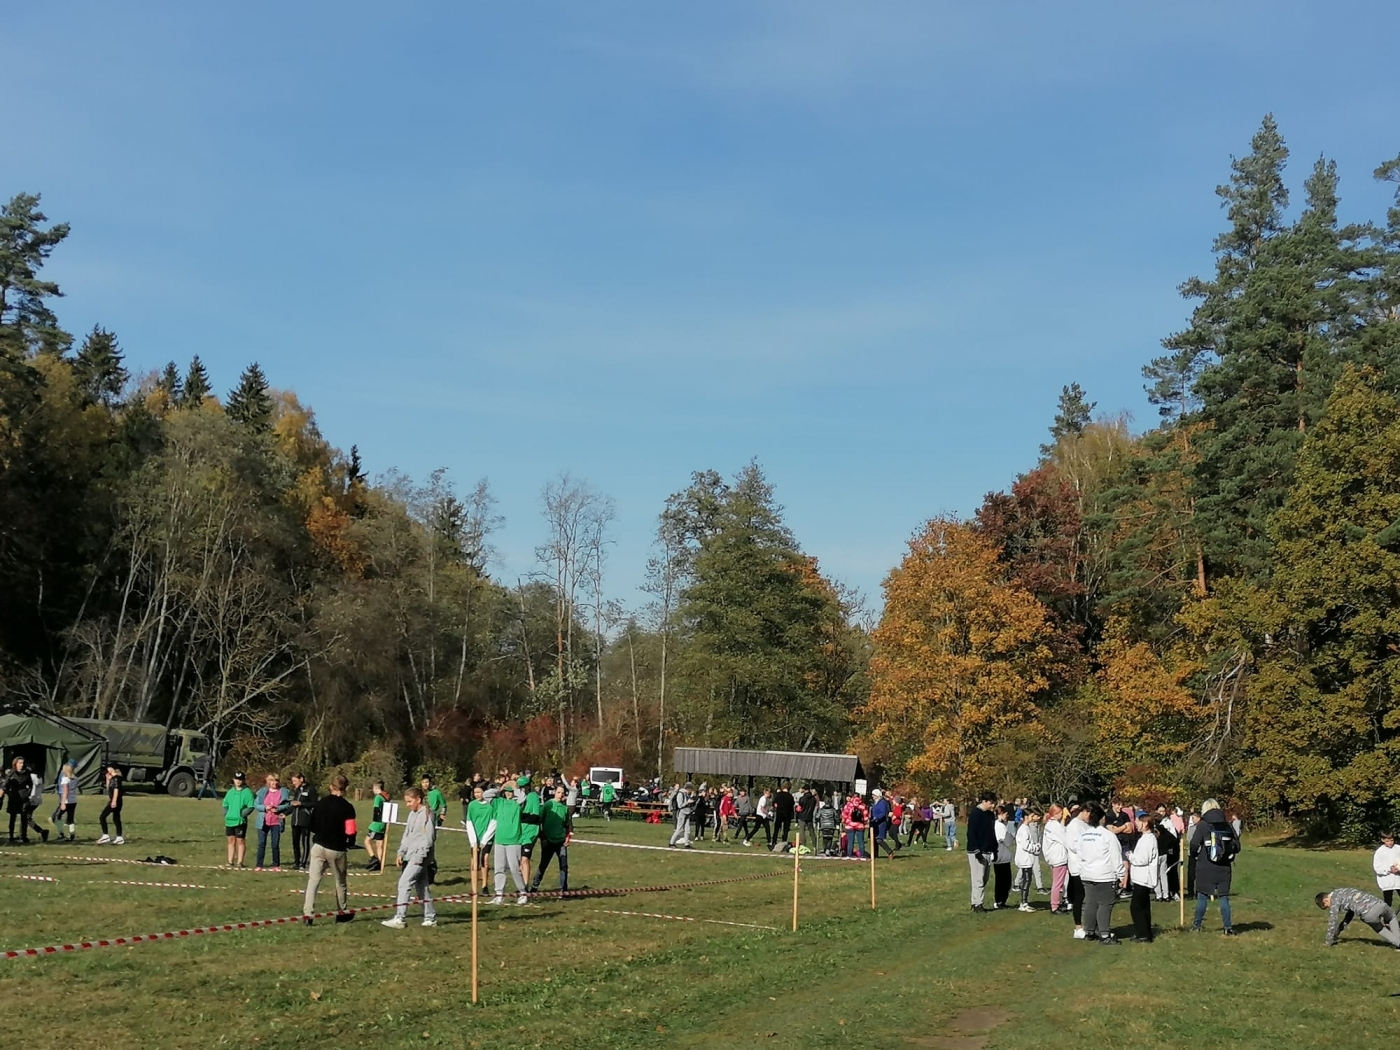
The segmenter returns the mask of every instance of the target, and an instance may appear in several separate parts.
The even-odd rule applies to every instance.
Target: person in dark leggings
[[[119,846],[124,843],[121,813],[124,794],[122,778],[118,769],[110,764],[107,768],[106,788],[107,802],[99,817],[99,822],[102,834],[96,841],[98,845],[110,842]],[[108,820],[110,816],[116,836],[108,837]]]
[[[9,843],[13,845],[16,841],[16,825],[17,819],[19,824],[20,844],[28,844],[28,830],[29,820],[27,814],[31,785],[24,758],[16,756],[5,776],[4,787],[9,817]]]

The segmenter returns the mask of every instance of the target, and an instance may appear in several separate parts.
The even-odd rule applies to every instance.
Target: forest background
[[[209,733],[224,768],[289,765],[395,779],[426,769],[446,780],[502,764],[568,768],[620,763],[634,776],[665,775],[674,744],[858,751],[886,782],[924,793],[981,789],[1059,797],[1112,787],[1146,797],[1222,792],[1244,809],[1359,839],[1400,818],[1400,702],[1400,200],[1372,224],[1339,224],[1336,164],[1317,160],[1292,207],[1283,136],[1268,117],[1218,191],[1227,215],[1211,274],[1180,286],[1194,312],[1144,370],[1158,425],[1137,433],[1126,415],[1101,415],[1078,382],[1066,386],[1037,462],[965,520],[939,517],[918,528],[876,614],[804,553],[757,461],[731,475],[700,468],[659,510],[644,607],[624,608],[607,588],[611,499],[567,474],[543,485],[536,572],[516,580],[492,576],[496,505],[485,482],[459,489],[446,475],[365,477],[358,449],[337,450],[320,435],[313,412],[252,364],[222,398],[199,358],[142,371],[103,327],[76,338],[62,328],[44,263],[71,231],[42,214],[38,195],[17,193],[0,216],[0,696],[78,714],[179,724]],[[1400,156],[1377,167],[1375,177],[1400,185]]]

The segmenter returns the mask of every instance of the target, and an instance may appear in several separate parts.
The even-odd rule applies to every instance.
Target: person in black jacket
[[[796,804],[788,781],[783,781],[774,796],[774,827],[773,842],[769,845],[770,851],[780,843],[789,841],[795,812]]]
[[[1191,837],[1189,845],[1191,855],[1195,860],[1195,888],[1197,900],[1192,931],[1200,933],[1211,896],[1218,900],[1225,935],[1234,935],[1230,903],[1233,859],[1239,850],[1238,832],[1228,820],[1219,803],[1212,798],[1202,803],[1202,816]]]
[[[290,821],[293,833],[294,865],[297,870],[308,870],[311,845],[311,822],[312,812],[318,799],[316,789],[307,782],[303,774],[295,772],[291,778],[291,789],[290,793],[292,809]]]
[[[995,793],[982,792],[977,805],[969,812],[966,839],[971,881],[971,907],[974,912],[982,913],[986,911],[983,905],[988,877],[996,858],[998,845],[996,840],[994,807],[996,800]]]
[[[348,890],[346,852],[356,842],[356,809],[343,797],[349,781],[342,774],[332,778],[329,795],[316,802],[311,814],[310,829],[312,844],[308,861],[309,876],[304,898],[303,925],[312,926],[316,894],[323,875],[328,869],[334,873],[336,881],[337,913],[335,919],[336,923],[352,921],[355,912],[348,910]]]
[[[26,815],[31,788],[31,784],[23,757],[16,756],[12,761],[10,769],[5,772],[4,789],[9,817],[9,845],[16,845],[15,828],[18,819],[21,838],[20,844],[28,845],[28,820]]]

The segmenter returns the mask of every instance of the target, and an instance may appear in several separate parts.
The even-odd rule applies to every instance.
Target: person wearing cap
[[[532,777],[528,773],[519,777],[516,782],[517,787],[524,795],[520,798],[521,812],[521,859],[520,864],[522,877],[528,887],[531,880],[531,867],[533,851],[541,830],[541,801],[539,793],[532,787]]]
[[[522,878],[521,863],[521,847],[522,835],[521,806],[510,791],[503,787],[492,803],[492,816],[496,826],[494,837],[493,856],[495,894],[492,904],[503,904],[506,883],[508,875],[515,885],[518,893],[517,905],[528,905],[527,884]]]
[[[228,789],[223,800],[224,826],[227,844],[227,867],[244,867],[248,821],[256,806],[254,793],[246,786],[246,773],[239,771],[234,773],[232,786]]]

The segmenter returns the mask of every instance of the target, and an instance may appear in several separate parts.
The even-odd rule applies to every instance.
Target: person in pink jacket
[[[869,810],[859,795],[853,792],[849,795],[842,812],[842,821],[845,832],[845,843],[842,856],[852,856],[865,859],[869,856],[865,851],[865,832],[869,822]]]

